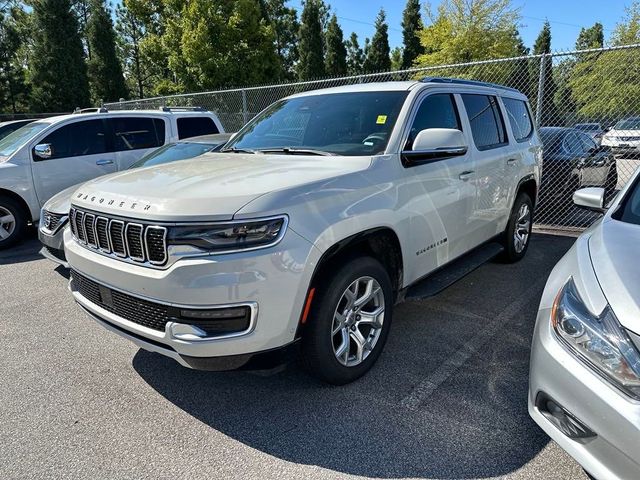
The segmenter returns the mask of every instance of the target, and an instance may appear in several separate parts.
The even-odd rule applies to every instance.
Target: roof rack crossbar
[[[488,82],[473,80],[463,79],[451,77],[430,77],[428,76],[421,79],[420,81],[424,83],[448,83],[466,85],[482,86],[499,89],[521,93],[517,89],[510,87]]]
[[[160,110],[165,112],[178,111],[194,111],[203,112],[207,110],[200,106],[162,106],[161,105]]]
[[[103,106],[104,107],[96,107],[84,108],[76,107],[76,108],[73,112],[73,114],[94,113],[108,113],[108,109],[107,108]]]

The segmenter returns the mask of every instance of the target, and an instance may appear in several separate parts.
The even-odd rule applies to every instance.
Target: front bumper
[[[40,250],[40,254],[46,258],[66,268],[70,268],[66,258],[64,248],[64,231],[66,226],[66,222],[62,225],[53,233],[45,233],[40,227],[38,230],[38,236],[40,241],[44,247]]]
[[[248,363],[253,354],[272,351],[291,344],[295,339],[300,317],[313,271],[321,252],[309,242],[289,229],[280,243],[272,248],[247,252],[180,259],[164,270],[149,268],[116,260],[84,248],[71,238],[70,232],[65,232],[65,248],[70,266],[75,271],[99,284],[145,301],[166,305],[177,308],[214,309],[236,305],[249,304],[255,305],[256,316],[251,329],[236,335],[192,339],[176,333],[170,321],[162,331],[120,317],[72,289],[75,300],[95,319],[110,330],[130,340],[144,348],[173,358],[184,366],[209,369],[208,364],[230,362],[222,357],[235,357],[229,368],[237,368]]]
[[[580,361],[561,344],[557,340],[550,324],[550,309],[544,308],[539,311],[533,339],[530,365],[529,414],[544,431],[576,460],[588,472],[599,480],[634,479],[640,478],[640,403],[632,400],[618,391]],[[552,423],[535,404],[540,393],[552,399],[595,435],[584,438],[570,438]]]

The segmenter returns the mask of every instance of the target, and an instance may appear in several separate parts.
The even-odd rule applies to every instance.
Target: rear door
[[[512,155],[502,111],[496,95],[473,93],[461,93],[460,96],[466,112],[466,117],[472,137],[470,148],[473,157],[474,171],[472,182],[475,192],[471,208],[472,212],[468,231],[469,247],[475,246],[495,236],[499,231],[510,210],[508,203],[510,188],[512,183],[507,172],[507,164],[516,161]]]
[[[170,138],[169,126],[165,118],[158,116],[115,115],[107,119],[110,131],[112,132],[117,169],[122,170],[126,169],[147,154],[161,146]]]
[[[115,171],[115,156],[113,152],[111,139],[104,119],[96,118],[87,120],[75,120],[65,124],[45,134],[31,144],[32,169],[36,193],[41,206],[51,197],[60,191],[68,187]],[[34,152],[34,147],[39,144],[50,144],[51,157],[47,159],[39,158]]]

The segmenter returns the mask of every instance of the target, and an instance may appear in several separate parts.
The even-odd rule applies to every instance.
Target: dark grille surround
[[[67,214],[59,214],[51,212],[45,210],[43,213],[43,225],[45,229],[51,232],[56,231],[63,221]]]
[[[157,266],[164,265],[168,257],[166,241],[166,227],[154,225],[145,225],[140,223],[117,219],[81,210],[74,207],[70,211],[69,216],[72,234],[79,243],[86,247],[108,255],[112,255],[138,263],[147,263]]]
[[[73,270],[71,270],[71,287],[90,302],[121,318],[151,329],[164,332],[167,323],[173,321],[197,326],[211,336],[232,334],[247,331],[251,324],[251,308],[247,306],[222,307],[214,310],[220,312],[220,319],[198,319],[181,317],[183,309],[138,298],[102,285]]]

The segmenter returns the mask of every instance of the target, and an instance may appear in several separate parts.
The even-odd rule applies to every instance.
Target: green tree
[[[399,70],[403,68],[402,60],[403,58],[403,49],[400,47],[395,47],[391,52],[390,56],[391,64],[391,70]]]
[[[539,76],[534,74],[533,78],[535,84],[534,88],[537,95],[542,95],[542,111],[535,114],[540,118],[540,126],[546,126],[558,123],[558,114],[554,100],[556,92],[556,84],[554,79],[553,60],[549,54],[551,53],[551,31],[549,22],[545,21],[543,27],[535,41],[533,51],[534,55],[545,55],[538,60],[542,63],[542,67],[534,64],[533,68],[538,70],[539,74],[544,76],[543,90],[539,93]]]
[[[427,14],[431,23],[418,33],[425,53],[419,55],[415,63],[418,66],[428,66],[459,63],[498,58],[517,56],[519,47],[517,40],[513,34],[520,17],[519,9],[512,7],[511,0],[442,0],[435,13],[427,7]]]
[[[604,45],[604,40],[603,25],[597,21],[592,27],[586,28],[581,28],[580,32],[575,45],[576,50],[580,50],[598,48],[602,48]]]
[[[94,103],[102,101],[114,101],[129,96],[123,75],[122,67],[116,53],[116,39],[110,12],[106,8],[103,0],[90,0],[90,16],[86,26],[88,44],[91,55],[88,61],[88,73],[91,97]]]
[[[338,23],[335,13],[331,18],[328,24],[326,34],[326,45],[325,68],[326,74],[330,76],[343,76],[347,74],[347,52],[343,36],[343,32]]]
[[[274,30],[276,51],[281,65],[281,72],[278,79],[290,81],[295,79],[295,65],[298,59],[297,39],[300,26],[297,17],[297,11],[293,8],[286,6],[286,0],[264,0],[264,6],[266,11],[266,15]]]
[[[89,104],[89,92],[86,67],[82,43],[78,30],[78,24],[69,0],[40,0],[33,3],[33,51],[30,58],[29,77],[32,86],[31,103],[33,111],[48,112],[60,112],[73,110],[76,106],[85,106]]]
[[[300,28],[298,38],[298,42],[299,61],[297,67],[298,80],[303,81],[325,76],[324,53],[324,38],[322,20],[323,14],[326,10],[323,0],[306,0],[302,11]]]
[[[127,7],[126,0],[123,4],[117,7],[116,14],[117,21],[115,26],[117,34],[117,44],[119,55],[122,60],[123,64],[125,79],[129,90],[139,98],[144,98],[146,92],[151,91],[153,86],[151,82],[153,75],[152,69],[149,66],[146,57],[142,54],[141,47],[141,43],[145,35],[145,30],[143,22],[131,11]]]
[[[349,75],[358,75],[363,72],[364,54],[363,49],[359,45],[357,33],[352,32],[346,43],[347,55],[347,71]]]
[[[571,76],[570,85],[573,99],[577,106],[578,113],[582,118],[599,120],[603,122],[612,122],[624,116],[637,114],[637,103],[631,99],[640,98],[640,52],[636,49],[624,49],[599,53],[591,62],[582,61],[578,62]],[[634,2],[631,6],[625,9],[625,14],[616,26],[610,38],[608,43],[614,46],[619,46],[640,43],[640,3]]]
[[[406,69],[411,68],[418,56],[424,53],[424,49],[420,41],[418,34],[424,27],[420,12],[420,0],[408,0],[403,14],[402,23],[403,46],[402,53],[401,69]]]
[[[13,17],[9,11],[2,11],[0,8],[0,112],[8,112],[15,113],[25,110],[28,91],[25,76],[25,70],[19,60],[17,53],[21,46],[21,38]]]
[[[388,26],[386,22],[386,16],[385,12],[382,8],[378,14],[375,23],[375,32],[372,38],[370,46],[367,50],[366,56],[363,67],[364,71],[368,73],[373,72],[381,72],[391,70],[390,50],[388,36]]]

